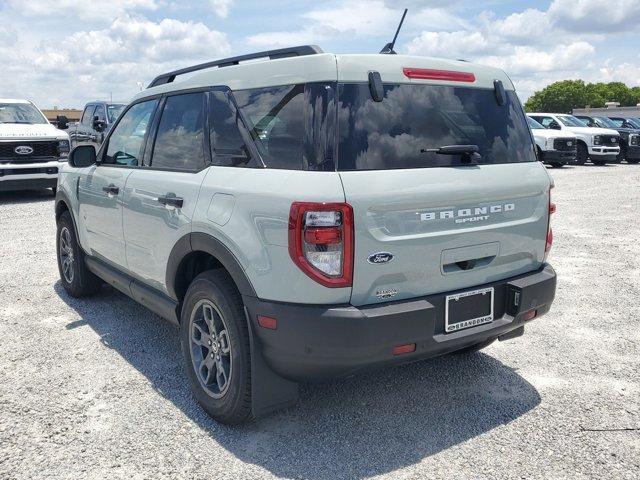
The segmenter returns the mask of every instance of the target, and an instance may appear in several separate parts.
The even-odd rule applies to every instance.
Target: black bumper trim
[[[495,288],[494,307],[494,322],[451,333],[444,333],[444,308],[446,296],[457,292],[448,292],[409,300],[362,307],[347,305],[334,306],[289,304],[261,300],[254,297],[243,297],[257,342],[265,361],[275,373],[293,381],[312,380],[347,376],[363,371],[387,365],[401,364],[448,353],[491,338],[497,338],[523,326],[524,313],[535,309],[538,317],[548,312],[555,295],[556,275],[552,267],[546,264],[541,270],[500,281],[468,288],[463,291],[492,286]],[[258,314],[277,318],[277,330],[262,329],[257,323]],[[392,355],[393,346],[416,343],[416,352],[399,356]]]
[[[27,190],[45,188],[52,188],[57,186],[57,176],[50,178],[25,179],[15,180],[9,180],[6,176],[4,180],[0,181],[0,191],[8,191]]]
[[[542,161],[545,163],[555,163],[572,164],[577,163],[577,151],[542,151],[541,153]]]

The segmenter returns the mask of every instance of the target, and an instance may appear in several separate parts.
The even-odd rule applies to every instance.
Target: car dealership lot
[[[59,283],[55,260],[53,202],[50,194],[29,192],[0,195],[0,478],[202,477],[229,478],[282,477],[324,479],[381,476],[407,478],[639,478],[640,474],[640,285],[640,165],[587,166],[550,170],[557,183],[552,195],[559,208],[553,219],[555,243],[550,260],[558,272],[558,293],[550,314],[529,324],[524,337],[493,345],[481,353],[462,357],[450,356],[342,381],[303,387],[298,406],[242,427],[223,427],[204,415],[191,396],[181,367],[177,329],[122,295],[107,288],[95,299],[79,300],[68,297]]]

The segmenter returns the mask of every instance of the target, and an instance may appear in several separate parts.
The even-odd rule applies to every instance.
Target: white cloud
[[[476,31],[456,31],[454,32],[423,32],[406,46],[406,53],[414,55],[435,56],[444,56],[448,58],[469,58],[470,55],[475,57],[479,54],[484,54],[495,53],[498,46],[488,40],[486,36],[480,32]]]
[[[59,0],[54,2],[49,0],[8,0],[6,5],[22,16],[50,18],[52,16],[58,16],[65,17],[69,20],[75,19],[88,20],[104,20],[109,21],[128,12],[139,10],[156,10],[158,6],[157,0],[92,0],[88,1],[76,0]]]
[[[209,60],[229,54],[231,49],[225,34],[211,29],[199,22],[184,22],[173,19],[164,19],[156,23],[146,19],[124,16],[115,20],[105,29],[78,31],[58,43],[42,43],[31,49],[9,49],[0,47],[0,61],[11,74],[3,82],[3,91],[6,95],[31,98],[44,107],[54,105],[79,107],[90,98],[109,98],[111,93],[115,99],[126,100],[136,93],[138,81],[147,83],[158,74],[177,68]]]
[[[517,76],[531,75],[546,72],[567,72],[585,68],[591,57],[595,52],[595,48],[587,42],[575,42],[568,45],[560,45],[552,49],[543,50],[535,47],[525,46],[515,46],[511,55],[501,56],[490,56],[482,58],[482,62],[502,69],[512,75]]]
[[[225,18],[228,16],[231,5],[233,4],[233,0],[209,0],[209,2],[214,9],[215,14],[221,18]]]
[[[117,18],[106,30],[82,31],[75,33],[62,43],[61,48],[73,62],[81,62],[86,58],[93,64],[132,62],[163,62],[174,59],[183,62],[188,59],[213,57],[228,53],[230,49],[225,34],[210,29],[200,22],[184,22],[172,19],[164,19],[157,23],[144,19],[129,17]]]
[[[616,65],[611,65],[607,64],[598,70],[599,74],[598,77],[598,81],[607,82],[620,81],[630,86],[640,86],[640,64],[623,63]]]
[[[617,33],[623,30],[633,29],[637,31],[640,20],[640,0],[554,0],[549,8],[548,13],[554,25],[561,29],[583,32],[606,32]]]

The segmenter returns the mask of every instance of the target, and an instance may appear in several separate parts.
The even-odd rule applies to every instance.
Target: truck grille
[[[601,144],[604,146],[619,146],[620,144],[619,140],[619,136],[609,135],[602,135],[601,138]]]
[[[6,164],[9,163],[36,163],[50,161],[52,157],[56,158],[59,156],[58,149],[58,141],[40,141],[36,142],[32,141],[18,142],[13,141],[11,142],[0,142],[0,163]],[[17,147],[28,147],[32,149],[32,152],[24,154],[19,154],[15,151]]]
[[[577,143],[576,139],[554,139],[554,150],[559,151],[575,151],[577,147]]]

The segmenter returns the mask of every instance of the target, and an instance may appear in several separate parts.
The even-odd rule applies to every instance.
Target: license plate
[[[494,288],[490,287],[446,296],[445,313],[445,332],[449,333],[476,326],[492,322],[494,313],[493,307],[494,301]]]

